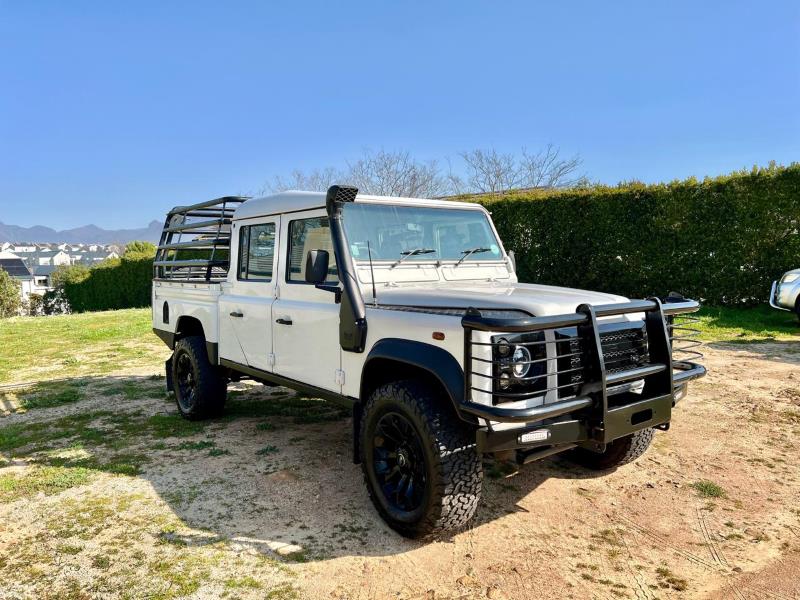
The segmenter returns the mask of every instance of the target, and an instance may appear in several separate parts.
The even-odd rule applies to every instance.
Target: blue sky
[[[345,163],[366,149],[407,150],[420,159],[455,158],[460,151],[480,147],[511,151],[554,143],[567,154],[580,153],[589,178],[608,183],[631,179],[652,181],[717,174],[774,160],[784,164],[800,158],[800,2],[468,2],[126,2],[0,2],[0,221],[19,225],[137,227],[161,216],[171,205],[257,190],[273,175]]]

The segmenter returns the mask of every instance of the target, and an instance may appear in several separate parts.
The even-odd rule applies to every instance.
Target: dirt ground
[[[96,469],[76,484],[0,502],[0,598],[83,598],[152,597],[314,599],[422,598],[633,598],[800,599],[800,343],[713,344],[705,349],[709,376],[694,384],[674,413],[670,432],[658,432],[652,449],[635,463],[598,475],[556,457],[509,472],[488,463],[482,506],[469,529],[426,543],[403,540],[383,524],[369,502],[358,466],[352,464],[348,417],[303,421],[302,412],[287,416],[258,412],[253,400],[267,400],[269,406],[291,397],[286,390],[239,383],[230,406],[243,405],[233,416],[192,430],[166,431],[156,440],[144,431],[140,440],[125,444],[112,417],[100,415],[80,428],[107,433],[97,444],[70,444],[68,432],[22,458],[3,452],[9,462],[0,472],[23,477],[43,453],[69,464],[69,453],[119,453],[146,457],[135,475]],[[112,380],[137,384],[141,393],[93,392],[81,402],[0,417],[0,427],[70,420],[95,410],[134,415],[126,423],[129,433],[137,420],[176,413],[150,371],[113,374]]]

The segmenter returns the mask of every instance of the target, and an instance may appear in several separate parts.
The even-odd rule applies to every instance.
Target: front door
[[[329,252],[331,259],[328,283],[335,285],[338,281],[327,215],[323,209],[296,213],[282,217],[281,238],[286,251],[280,253],[279,266],[281,277],[277,298],[273,306],[273,342],[276,361],[275,372],[280,375],[325,389],[341,392],[342,379],[337,374],[341,368],[339,337],[339,308],[332,293],[316,289],[314,285],[305,282],[305,260],[309,250],[323,249]]]
[[[231,237],[236,240],[231,249],[231,266],[236,255],[236,278],[231,277],[219,301],[220,313],[220,341],[224,344],[220,349],[220,356],[265,371],[272,371],[272,311],[276,290],[275,272],[277,267],[276,250],[279,238],[280,217],[261,218],[237,221]]]

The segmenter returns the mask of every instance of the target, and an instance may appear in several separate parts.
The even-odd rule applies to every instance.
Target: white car
[[[800,269],[787,271],[779,281],[774,281],[770,293],[769,303],[773,308],[795,312],[800,320]]]
[[[666,299],[631,300],[613,294],[517,282],[513,257],[505,251],[487,211],[480,204],[360,195],[355,188],[334,185],[326,193],[288,192],[257,199],[228,197],[174,209],[168,214],[155,262],[152,298],[154,332],[174,351],[166,366],[168,387],[174,390],[179,411],[189,420],[210,417],[223,411],[227,382],[246,378],[346,404],[353,410],[354,461],[361,463],[372,502],[387,524],[405,536],[418,537],[465,524],[475,514],[481,492],[483,455],[513,456],[521,464],[562,452],[589,468],[609,469],[642,455],[657,429],[668,430],[674,403],[685,394],[687,381],[705,374],[705,368],[693,361],[673,359],[673,341],[682,338],[676,315],[697,311],[698,303],[673,295]]]

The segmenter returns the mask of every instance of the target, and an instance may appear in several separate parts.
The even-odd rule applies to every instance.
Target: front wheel
[[[654,437],[654,429],[647,428],[613,441],[606,446],[606,450],[602,453],[596,453],[586,449],[579,448],[568,452],[564,455],[577,464],[593,470],[605,470],[614,468],[631,462],[643,455],[650,445]]]
[[[227,380],[216,366],[209,362],[204,339],[202,336],[189,336],[179,340],[175,345],[172,361],[172,377],[178,408],[182,416],[190,420],[199,420],[222,414],[227,394]]]
[[[363,409],[360,431],[361,462],[366,484],[373,504],[387,524],[403,536],[418,538],[464,525],[474,516],[480,497],[482,482],[482,467],[473,432],[442,404],[442,399],[428,386],[412,381],[401,381],[382,386],[372,393]]]

